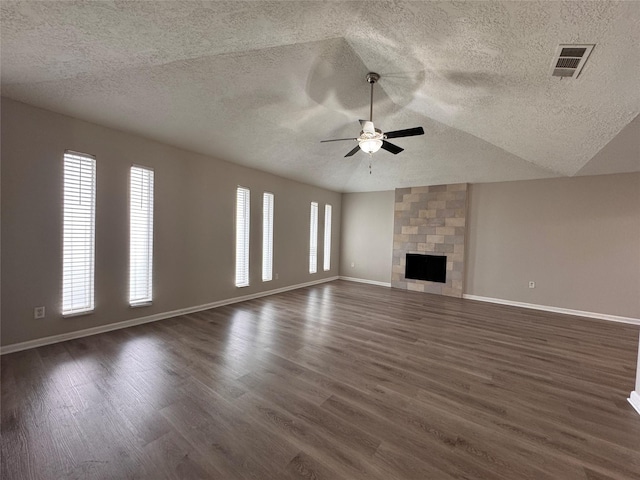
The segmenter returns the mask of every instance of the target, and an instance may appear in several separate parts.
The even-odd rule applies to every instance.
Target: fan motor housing
[[[386,138],[386,137],[380,129],[376,128],[375,129],[375,133],[373,134],[370,132],[365,132],[363,129],[360,133],[360,137],[358,138]]]

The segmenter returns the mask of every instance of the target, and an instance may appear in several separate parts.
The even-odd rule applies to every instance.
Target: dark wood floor
[[[339,281],[164,321],[2,356],[2,479],[61,479],[190,478],[239,479],[533,479],[640,479],[640,417],[625,400],[634,386],[638,327]]]

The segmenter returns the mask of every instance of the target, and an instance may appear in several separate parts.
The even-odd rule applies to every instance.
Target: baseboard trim
[[[156,314],[76,331],[8,345],[0,347],[0,355],[7,354],[57,343],[73,339],[85,337],[134,326],[201,311],[250,300],[311,286],[332,281],[339,279],[338,275],[331,277],[289,286],[257,293],[222,300],[210,303]]]
[[[463,294],[463,298],[473,300],[504,305],[513,306],[556,313],[590,318],[630,324],[640,325],[640,319],[638,318],[618,316],[600,313],[577,310],[563,308],[536,304],[532,304],[501,299],[467,294]]]
[[[342,280],[361,283],[369,284],[386,287],[391,287],[391,283],[389,282],[383,282],[371,280],[352,277],[342,276],[340,276],[339,279]]]
[[[639,415],[640,413],[640,395],[637,391],[632,391],[629,398],[628,399],[629,402],[637,412]]]

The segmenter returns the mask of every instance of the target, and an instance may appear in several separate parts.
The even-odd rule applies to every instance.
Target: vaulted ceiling
[[[1,79],[3,96],[293,179],[339,191],[369,191],[447,183],[500,181],[640,170],[640,85],[640,2],[389,2],[367,1],[200,2],[190,1],[158,2],[9,2],[1,2]],[[426,135],[393,140],[406,150],[396,156],[382,150],[372,156],[372,174],[368,174],[369,156],[361,152],[349,158],[342,158],[356,144],[348,142],[320,143],[320,139],[358,136],[360,129],[357,120],[368,116],[369,88],[364,76],[371,70],[382,74],[375,91],[374,122],[385,131],[423,125]],[[562,80],[551,76],[551,59],[560,43],[597,44],[579,78]]]

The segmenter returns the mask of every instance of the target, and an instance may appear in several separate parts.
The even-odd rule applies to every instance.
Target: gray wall
[[[470,185],[469,199],[465,293],[506,300],[636,318],[640,318],[640,173],[625,174]],[[388,261],[391,252],[393,192],[345,194],[343,200],[342,247],[341,275],[388,282],[390,267]],[[536,281],[536,288],[528,289],[529,280]],[[356,268],[349,266],[354,260]]]
[[[471,185],[469,203],[468,253],[466,275],[466,293],[514,301],[636,318],[640,317],[640,173]],[[528,281],[536,281],[535,289],[528,289]]]
[[[2,98],[2,166],[2,257],[1,287],[2,297],[2,345],[6,345],[256,293],[339,275],[341,194],[302,184],[272,175],[164,145],[159,143],[29,106]],[[61,318],[61,209],[62,159],[65,148],[97,156],[96,306],[94,314],[68,318]],[[154,303],[149,307],[132,309],[128,307],[128,192],[129,170],[132,163],[153,167],[155,171],[154,266]],[[234,233],[235,189],[238,184],[251,188],[251,286],[239,289],[234,286]],[[261,223],[263,190],[275,193],[274,238],[274,281],[261,282]],[[319,202],[318,274],[308,274],[309,205],[312,200]],[[332,255],[331,271],[323,272],[324,203],[333,204]],[[33,320],[33,307],[46,306],[46,319]]]
[[[390,283],[391,279],[393,244],[394,204],[395,195],[393,190],[381,192],[357,193],[343,194],[342,205],[342,226],[340,275],[350,277],[386,283]]]

